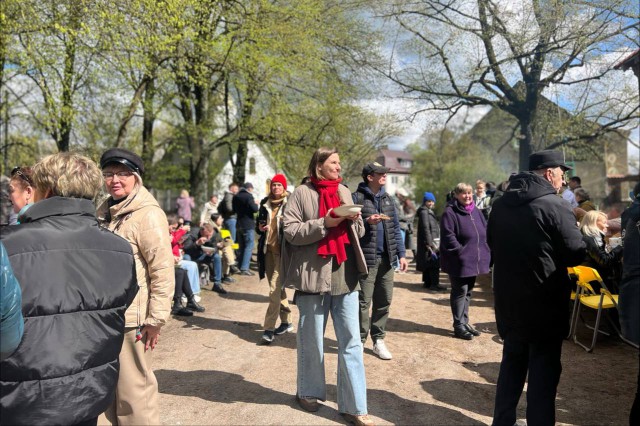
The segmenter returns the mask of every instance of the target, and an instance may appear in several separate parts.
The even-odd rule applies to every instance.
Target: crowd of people
[[[200,295],[204,287],[223,295],[236,276],[255,276],[250,264],[257,235],[257,273],[269,297],[260,342],[270,345],[279,335],[295,331],[288,289],[293,289],[293,305],[297,306],[297,403],[308,412],[318,411],[327,397],[324,362],[324,331],[330,314],[338,343],[337,408],[349,423],[370,426],[363,351],[370,336],[374,355],[385,362],[394,359],[386,341],[395,274],[408,272],[407,250],[413,250],[416,271],[421,272],[423,288],[450,293],[453,337],[469,341],[480,335],[470,319],[472,295],[477,276],[492,272],[496,320],[503,347],[495,400],[494,425],[513,425],[516,420],[516,408],[526,380],[528,424],[554,424],[556,390],[561,372],[561,348],[569,326],[571,281],[566,267],[585,264],[598,270],[609,290],[620,295],[619,320],[625,337],[636,344],[640,338],[640,183],[634,187],[634,203],[616,220],[597,208],[578,176],[564,177],[569,168],[559,151],[541,151],[530,155],[529,169],[496,185],[492,182],[458,183],[449,194],[439,217],[434,193],[426,191],[417,210],[406,190],[398,187],[394,196],[386,191],[388,168],[376,162],[365,164],[359,185],[352,190],[343,184],[338,150],[319,147],[310,158],[306,179],[290,193],[286,176],[277,173],[269,181],[269,194],[260,201],[254,199],[252,183],[232,184],[220,198],[213,193],[199,212],[188,190],[182,190],[171,213],[165,213],[143,183],[144,161],[131,151],[115,147],[104,152],[98,164],[80,154],[64,153],[47,156],[32,167],[17,167],[3,180],[1,254],[2,260],[1,412],[3,424],[160,424],[158,384],[153,371],[153,350],[160,341],[160,330],[171,316],[189,316],[206,311]],[[546,314],[541,317],[531,299],[542,291],[547,298]],[[101,190],[108,195],[97,207],[93,204]],[[450,288],[440,282],[440,272],[447,274]],[[51,282],[54,287],[43,291],[42,282]],[[631,416],[638,416],[637,398]]]

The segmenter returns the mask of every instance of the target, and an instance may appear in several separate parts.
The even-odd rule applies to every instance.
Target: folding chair
[[[574,322],[576,319],[577,310],[579,302],[576,301],[576,295],[580,288],[576,283],[576,287],[571,293],[570,298],[573,302],[572,311],[570,322],[570,329],[566,339],[570,339],[573,335],[574,329]],[[567,269],[569,276],[577,281],[579,278],[580,269],[577,265],[576,267],[568,267]]]
[[[600,323],[603,313],[607,316],[607,320],[623,341],[637,348],[639,347],[623,337],[620,330],[607,314],[606,310],[611,309],[617,309],[618,301],[618,295],[610,293],[599,274],[595,269],[588,267],[580,266],[578,274],[578,288],[576,294],[576,300],[577,308],[572,327],[573,331],[573,341],[582,347],[588,352],[592,352],[596,344],[598,333],[609,335],[609,334],[599,329]],[[588,328],[594,330],[591,345],[588,347],[577,340],[577,323],[580,312],[582,306],[597,310],[596,322],[594,328],[585,323]],[[593,288],[590,283],[597,280],[601,287],[599,295],[594,294]]]

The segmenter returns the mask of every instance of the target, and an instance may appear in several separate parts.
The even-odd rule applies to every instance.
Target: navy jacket
[[[96,417],[107,409],[113,400],[119,372],[119,357],[124,335],[125,311],[133,300],[138,290],[131,244],[124,239],[100,227],[95,216],[95,206],[90,200],[60,197],[53,197],[35,203],[25,214],[21,225],[4,228],[1,237],[22,290],[22,311],[25,323],[23,340],[12,355],[0,363],[0,407],[2,424],[76,424]]]
[[[392,265],[396,262],[396,256],[401,258],[405,257],[405,248],[403,242],[397,213],[394,201],[391,198],[382,187],[379,199],[379,205],[376,205],[375,196],[365,183],[361,182],[358,187],[357,191],[352,194],[352,198],[355,204],[362,204],[363,206],[361,213],[365,228],[365,234],[360,240],[360,244],[368,267],[374,266],[378,252],[384,251],[385,245]],[[367,222],[367,217],[377,213],[382,213],[392,218],[391,220],[383,221],[378,225],[382,227],[382,232],[378,232],[378,226],[374,230]],[[384,239],[384,241],[379,241],[380,234]]]
[[[238,193],[234,196],[232,201],[233,209],[237,216],[237,220],[236,229],[251,230],[255,227],[254,214],[259,211],[259,207],[256,203],[251,193],[244,188],[241,188]]]
[[[510,178],[509,189],[493,205],[488,224],[488,242],[491,248],[494,265],[493,274],[496,319],[499,335],[504,338],[512,333],[524,340],[538,342],[550,339],[561,339],[568,334],[569,328],[571,283],[566,267],[578,265],[585,259],[585,245],[569,203],[557,195],[555,190],[548,181],[531,172],[523,172]]]
[[[440,222],[440,249],[441,269],[452,277],[470,277],[488,273],[490,262],[490,251],[486,241],[486,222],[482,212],[475,207],[469,214],[455,199],[446,206]]]

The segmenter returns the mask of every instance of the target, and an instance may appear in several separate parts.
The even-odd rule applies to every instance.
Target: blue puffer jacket
[[[23,336],[24,324],[21,308],[22,301],[20,285],[15,277],[4,246],[1,242],[0,244],[0,313],[1,317],[0,326],[0,359],[4,359],[13,353],[18,346]]]
[[[486,239],[486,222],[482,213],[476,207],[469,213],[455,200],[447,205],[441,219],[440,226],[441,241],[440,245],[441,269],[452,277],[470,277],[488,273],[490,261],[490,251]]]

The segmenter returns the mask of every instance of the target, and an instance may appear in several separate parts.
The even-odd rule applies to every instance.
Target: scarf
[[[348,221],[343,221],[337,226],[332,228],[328,228],[328,234],[318,244],[318,249],[317,254],[325,258],[328,256],[335,256],[338,266],[347,259],[345,245],[350,244],[347,232]],[[311,178],[311,182],[319,193],[319,218],[324,217],[330,209],[338,207],[342,204],[338,192],[338,187],[342,179],[332,180],[319,180],[315,178]]]

